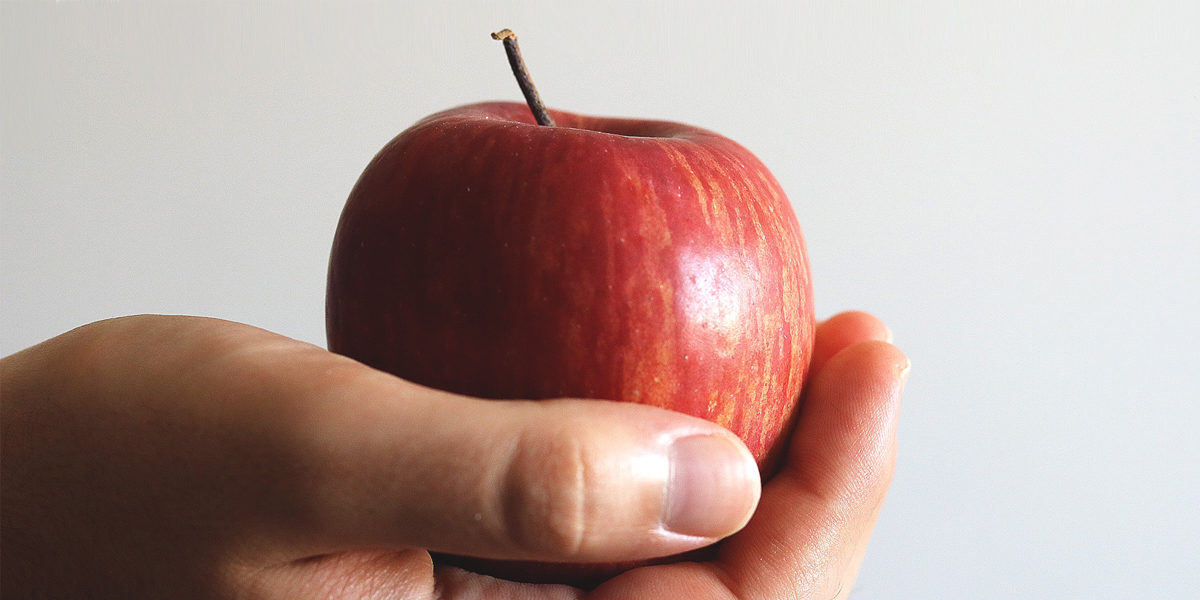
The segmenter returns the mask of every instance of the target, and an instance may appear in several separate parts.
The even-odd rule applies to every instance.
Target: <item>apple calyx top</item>
[[[493,39],[502,41],[513,73],[535,119],[539,125],[554,127],[556,123],[545,107],[534,85],[526,67],[518,46],[516,33],[507,28],[491,34]]]

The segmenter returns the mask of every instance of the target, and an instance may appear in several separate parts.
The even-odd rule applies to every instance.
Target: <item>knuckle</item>
[[[549,436],[522,436],[517,442],[510,462],[501,497],[503,520],[508,538],[521,549],[535,557],[552,558],[569,558],[579,553],[587,538],[589,500],[593,496],[586,445],[582,439],[568,431]]]

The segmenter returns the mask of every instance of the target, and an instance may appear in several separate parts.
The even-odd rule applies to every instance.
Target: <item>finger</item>
[[[892,343],[892,333],[879,319],[867,313],[859,311],[851,311],[838,314],[818,325],[810,368],[810,373],[816,373],[835,355],[842,350],[861,341],[878,340]]]
[[[328,600],[332,599],[357,600],[380,599],[430,600],[445,597],[437,594],[433,566],[429,553],[419,550],[394,551],[386,550],[364,550],[316,556],[266,568],[256,565],[237,570],[230,578],[237,581],[235,597],[246,600]]]
[[[579,588],[564,585],[531,584],[511,582],[463,570],[452,566],[438,565],[435,572],[439,599],[512,600],[577,600],[585,595]]]
[[[536,585],[510,582],[443,565],[434,566],[428,553],[420,550],[395,551],[363,550],[317,556],[267,569],[257,569],[246,575],[238,597],[256,600],[400,599],[411,600],[441,599],[446,600],[486,599],[491,600],[577,600],[584,595],[581,589],[563,585]]]
[[[504,559],[588,562],[641,559],[685,551],[709,544],[740,529],[749,519],[759,497],[758,471],[750,453],[734,435],[711,423],[664,410],[634,404],[575,400],[496,402],[463,397],[424,388],[363,368],[348,385],[329,386],[315,405],[320,408],[305,421],[320,422],[325,433],[312,452],[325,466],[318,471],[312,516],[316,530],[331,543],[357,546],[375,544],[424,548],[445,553]]]
[[[900,398],[909,363],[899,350],[884,341],[864,341],[838,352],[814,377],[809,388],[785,467],[765,488],[755,519],[741,532],[724,543],[717,566],[728,575],[728,585],[741,598],[819,597],[840,598],[849,592],[862,553],[889,484],[895,459],[895,437]]]

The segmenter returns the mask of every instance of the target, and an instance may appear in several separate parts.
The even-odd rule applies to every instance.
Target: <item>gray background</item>
[[[514,28],[548,105],[578,112],[680,120],[723,132],[756,152],[784,184],[805,230],[814,267],[819,316],[851,308],[872,310],[890,324],[915,365],[902,417],[900,465],[856,590],[856,599],[1003,598],[1193,598],[1200,587],[1200,299],[1200,3],[1068,6],[1030,3],[964,7],[948,4],[758,6],[739,4],[565,4],[289,5],[6,3],[0,5],[2,177],[0,233],[0,354],[7,354],[91,320],[139,312],[187,313],[235,319],[323,345],[323,293],[327,254],[341,205],[359,173],[382,144],[415,121],[437,110],[485,99],[520,99],[492,30]]]

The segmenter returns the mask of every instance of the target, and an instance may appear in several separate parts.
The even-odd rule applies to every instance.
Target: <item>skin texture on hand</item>
[[[818,327],[812,375],[785,467],[760,490],[755,468],[742,443],[714,424],[648,406],[587,400],[495,402],[463,397],[417,386],[317,348],[245,325],[201,318],[144,316],[93,323],[0,361],[3,597],[231,598],[251,600],[325,598],[843,598],[848,594],[892,473],[899,399],[907,364],[880,322],[862,313],[845,313]],[[506,582],[431,563],[429,550],[500,558],[603,561],[664,555],[702,546],[728,535],[715,562],[644,567],[621,575],[593,591]],[[672,488],[667,463],[672,447],[708,448],[725,467],[719,505],[700,504],[714,517],[673,532],[662,514]]]

